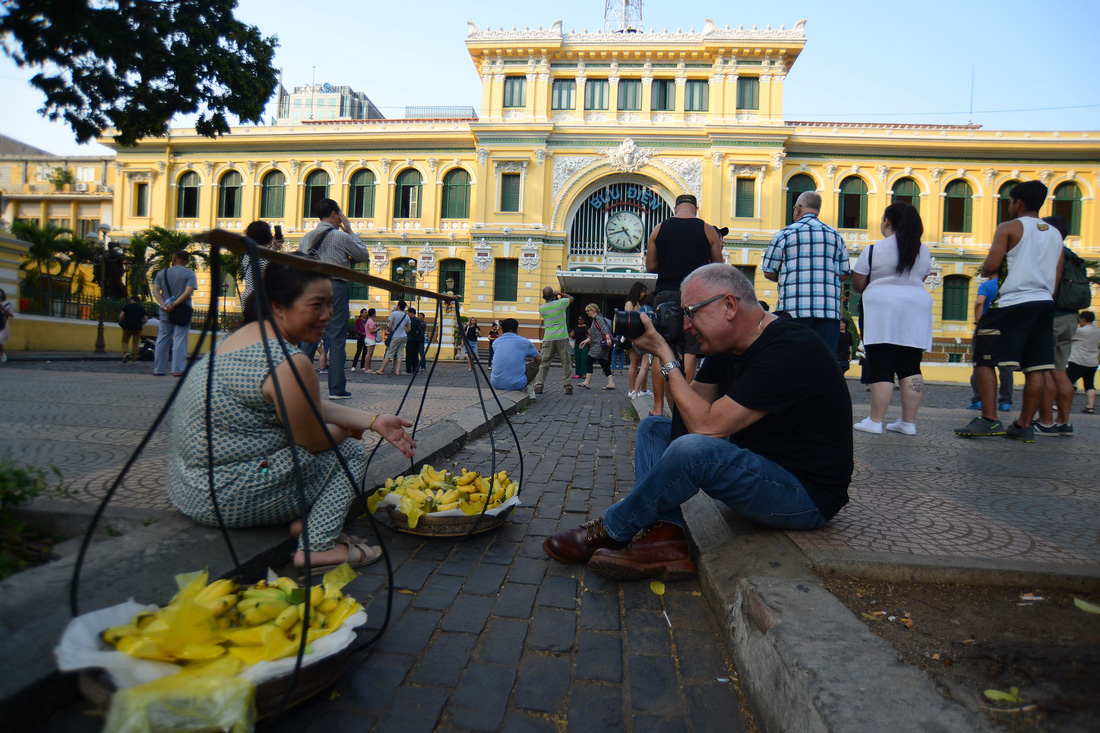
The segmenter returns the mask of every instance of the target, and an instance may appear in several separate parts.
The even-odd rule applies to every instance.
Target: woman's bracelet
[[[373,430],[373,427],[376,421],[380,415],[380,413],[376,413],[373,417],[367,429],[369,431]]]

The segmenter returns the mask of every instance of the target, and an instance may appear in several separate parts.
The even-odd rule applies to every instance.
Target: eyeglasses
[[[724,298],[732,293],[722,293],[696,304],[688,306],[682,306],[683,313],[689,320],[693,320],[698,311],[707,305],[715,302]],[[733,296],[736,300],[740,301],[740,298]]]

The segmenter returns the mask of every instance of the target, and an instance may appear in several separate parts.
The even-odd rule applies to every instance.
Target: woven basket
[[[329,687],[339,679],[347,664],[351,654],[350,648],[302,667],[286,709],[297,705]],[[81,691],[89,701],[102,711],[107,711],[116,688],[108,674],[99,668],[80,671],[78,682]],[[262,720],[270,717],[276,713],[290,683],[290,673],[257,684],[255,700],[257,719]]]
[[[425,514],[420,517],[415,528],[409,528],[406,515],[396,508],[389,505],[386,509],[395,529],[407,533],[420,536],[453,537],[467,535],[476,526],[474,533],[478,534],[496,529],[505,523],[511,511],[504,511],[494,515],[485,514],[478,523],[479,515],[447,516],[438,516],[431,514]]]

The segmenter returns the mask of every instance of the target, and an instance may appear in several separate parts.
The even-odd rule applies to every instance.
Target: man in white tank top
[[[976,331],[974,361],[983,415],[954,432],[961,437],[1003,436],[1026,442],[1034,442],[1034,431],[1031,424],[1039,405],[1044,384],[1043,373],[1054,368],[1052,324],[1054,288],[1061,278],[1062,260],[1062,239],[1057,229],[1039,219],[1038,214],[1047,197],[1047,187],[1039,181],[1028,181],[1015,186],[1010,193],[1009,215],[1013,218],[998,226],[982,270],[983,276],[998,276],[1000,287],[992,306],[980,320]],[[1025,382],[1021,414],[1005,427],[997,420],[996,385],[994,367],[1010,366],[1024,373]]]

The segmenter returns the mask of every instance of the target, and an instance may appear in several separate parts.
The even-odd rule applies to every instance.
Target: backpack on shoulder
[[[1078,311],[1089,307],[1092,299],[1092,293],[1084,261],[1067,247],[1064,247],[1062,277],[1056,292],[1055,307],[1065,311]]]

